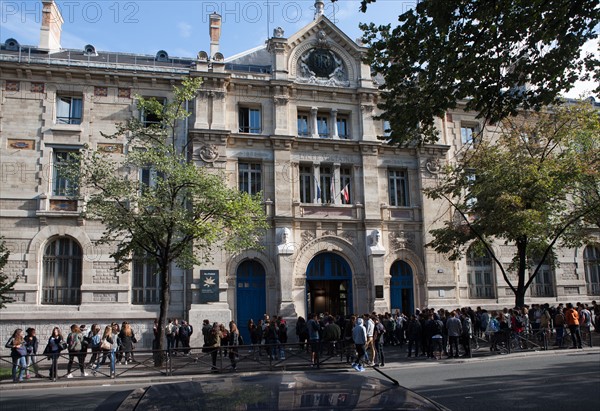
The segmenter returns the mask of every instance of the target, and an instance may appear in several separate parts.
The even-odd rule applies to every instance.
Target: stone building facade
[[[61,18],[53,1],[43,1],[45,17],[39,47],[21,46],[15,39],[7,39],[0,49],[0,153],[1,157],[0,230],[12,255],[4,271],[17,281],[13,302],[0,316],[0,339],[6,339],[15,327],[35,326],[43,338],[54,326],[131,321],[145,346],[150,346],[152,321],[158,314],[159,282],[144,262],[133,262],[130,272],[117,273],[109,247],[97,245],[103,226],[80,217],[86,199],[72,200],[64,195],[69,183],[56,172],[69,153],[86,146],[118,155],[128,149],[125,141],[110,140],[102,136],[115,130],[115,123],[135,115],[153,121],[137,110],[135,95],[169,100],[172,88],[185,76],[202,77],[203,84],[195,101],[188,104],[193,116],[176,131],[190,141],[191,158],[198,166],[224,171],[231,185],[251,193],[262,192],[266,211],[273,228],[266,233],[261,250],[250,250],[234,255],[216,252],[211,263],[187,271],[174,267],[170,316],[188,318],[198,331],[203,318],[223,322],[234,319],[244,328],[248,319],[258,320],[265,313],[281,315],[291,320],[315,311],[342,314],[398,310],[409,312],[418,307],[510,306],[515,298],[489,258],[468,258],[456,263],[424,246],[431,238],[429,231],[448,218],[448,205],[425,198],[421,189],[434,184],[443,163],[450,161],[480,127],[472,114],[456,110],[437,122],[442,135],[438,145],[400,150],[377,138],[385,135],[385,123],[373,119],[379,97],[378,84],[362,59],[367,49],[349,38],[322,14],[322,2],[317,1],[314,21],[289,37],[278,27],[265,45],[227,59],[219,52],[220,16],[210,15],[210,53],[201,51],[196,59],[173,59],[163,50],[154,56],[97,52],[91,44],[83,50],[60,49]],[[559,250],[560,266],[547,269],[531,288],[530,302],[589,301],[600,294],[600,246]],[[202,283],[208,274],[218,279],[218,295],[207,302]],[[515,250],[500,246],[495,253],[508,265]]]

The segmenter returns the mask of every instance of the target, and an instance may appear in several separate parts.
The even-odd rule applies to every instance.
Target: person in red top
[[[573,344],[572,348],[582,348],[582,343],[579,325],[579,313],[573,307],[571,303],[566,304],[567,309],[565,313],[565,321],[568,326],[571,333],[572,344]]]

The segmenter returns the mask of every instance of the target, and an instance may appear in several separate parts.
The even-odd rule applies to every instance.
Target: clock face
[[[326,49],[314,49],[310,54],[308,60],[308,67],[314,72],[317,77],[322,77],[326,78],[330,76],[334,71],[336,67],[334,57],[331,51]]]

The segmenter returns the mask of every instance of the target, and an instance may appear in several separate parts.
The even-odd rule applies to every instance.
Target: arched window
[[[600,247],[596,246],[587,246],[584,251],[584,268],[588,294],[591,295],[600,295]]]
[[[132,304],[157,304],[160,302],[161,292],[160,294],[161,286],[160,275],[158,267],[155,261],[147,255],[135,255],[132,264]]]
[[[482,298],[480,299],[495,298],[495,289],[493,279],[493,265],[492,260],[487,250],[480,251],[470,247],[467,254],[467,269],[469,288],[469,297],[475,299]]]
[[[51,241],[46,247],[44,252],[43,263],[44,276],[43,277],[43,289],[42,304],[69,305],[79,305],[81,301],[82,267],[82,249],[78,243],[73,239],[69,237],[60,237]]]

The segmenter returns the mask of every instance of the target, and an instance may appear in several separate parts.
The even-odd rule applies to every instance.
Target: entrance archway
[[[407,261],[398,260],[393,263],[390,269],[391,278],[390,289],[390,299],[392,312],[399,308],[403,312],[409,314],[414,312],[413,272]]]
[[[349,265],[345,259],[339,255],[331,252],[328,252],[319,254],[313,258],[307,266],[306,275],[306,300],[307,312],[322,313],[327,312],[333,315],[346,315],[352,312],[352,273]]]
[[[248,327],[248,320],[253,319],[256,325],[266,312],[266,275],[264,267],[258,262],[254,260],[245,260],[237,267],[236,276],[237,324],[240,332],[245,342],[251,342]]]

